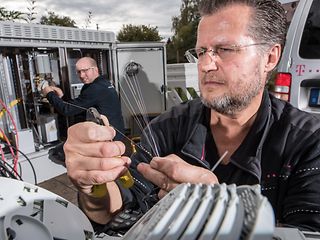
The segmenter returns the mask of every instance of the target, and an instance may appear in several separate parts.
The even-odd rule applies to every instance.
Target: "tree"
[[[122,29],[118,32],[117,39],[120,41],[132,42],[133,41],[158,41],[162,40],[162,38],[159,34],[157,27],[152,27],[144,25],[134,25],[131,24],[127,25],[123,25]]]
[[[174,36],[168,41],[167,46],[167,57],[168,63],[175,63],[186,62],[184,55],[185,51],[190,48],[194,48],[196,41],[196,37],[197,27],[200,19],[200,15],[198,11],[198,6],[199,0],[182,0],[182,4],[180,10],[180,16],[176,16],[172,18],[172,29],[174,32]]]
[[[23,15],[25,14],[19,11],[11,11],[7,10],[3,7],[0,7],[0,20],[3,21],[8,21],[23,20],[25,19]]]
[[[70,27],[77,27],[75,21],[73,20],[69,17],[64,16],[60,16],[56,14],[53,12],[49,11],[48,14],[48,16],[42,16],[40,20],[40,24],[49,25],[61,26]]]
[[[91,23],[92,17],[92,11],[88,11],[88,15],[85,21],[85,28],[87,29]]]
[[[27,0],[29,5],[29,7],[27,7],[28,12],[26,13],[26,17],[25,19],[27,23],[31,23],[34,22],[32,21],[36,19],[35,15],[36,15],[35,9],[36,7],[35,5],[36,1],[34,0]]]

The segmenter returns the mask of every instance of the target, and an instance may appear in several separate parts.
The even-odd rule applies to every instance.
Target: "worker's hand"
[[[42,92],[43,97],[46,97],[49,92],[53,92],[54,90],[52,86],[45,86],[45,87],[41,89],[41,94]]]
[[[218,179],[210,170],[200,167],[192,165],[186,162],[176,155],[172,154],[165,157],[155,157],[151,160],[150,164],[140,163],[137,168],[140,173],[147,179],[160,188],[159,197],[161,198],[163,197],[180,183],[194,183],[213,184],[218,183]]]
[[[64,94],[63,92],[59,87],[51,86],[52,89],[59,98],[62,98]]]
[[[79,123],[70,127],[68,130],[68,137],[64,147],[66,158],[67,173],[74,185],[82,192],[89,195],[92,195],[92,186],[96,184],[101,184],[114,181],[125,173],[130,163],[130,159],[124,156],[120,157],[125,151],[125,147],[123,143],[119,141],[111,141],[115,135],[115,131],[111,126],[110,128],[106,117],[101,116],[106,126],[102,126],[92,122],[87,122]]]

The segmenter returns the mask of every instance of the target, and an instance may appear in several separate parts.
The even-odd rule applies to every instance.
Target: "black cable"
[[[4,160],[2,161],[0,161],[0,176],[7,177],[7,178],[11,178],[19,180],[22,180],[21,175],[15,170],[13,166],[12,166]]]
[[[1,171],[0,175],[4,177],[13,178],[13,179],[22,180],[21,176],[18,174],[10,164],[4,161],[0,161],[0,173]]]
[[[9,147],[11,147],[15,150],[22,154],[29,163],[31,167],[33,173],[34,179],[34,184],[37,185],[37,178],[35,170],[33,165],[29,158],[21,151],[12,145],[5,143],[7,142],[1,142],[5,145]],[[16,172],[16,171],[14,172],[18,175]]]

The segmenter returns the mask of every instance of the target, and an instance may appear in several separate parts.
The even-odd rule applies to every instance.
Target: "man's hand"
[[[43,97],[46,97],[49,92],[53,92],[54,91],[52,87],[51,86],[47,86],[41,89],[41,94],[42,92]]]
[[[70,179],[80,192],[79,197],[79,205],[86,215],[95,222],[102,224],[106,224],[116,212],[120,210],[122,206],[122,200],[120,190],[114,181],[125,173],[130,162],[129,157],[119,157],[125,152],[125,147],[123,143],[119,141],[112,141],[115,135],[115,131],[109,124],[106,117],[102,116],[105,126],[99,125],[92,122],[87,122],[81,123],[71,126],[68,130],[68,137],[64,147],[66,158],[66,162],[67,172]],[[93,185],[100,185],[105,183],[108,193],[105,195],[97,198],[95,194],[92,193]]]
[[[49,92],[53,92],[60,98],[62,98],[64,94],[62,90],[60,88],[53,86],[48,86],[44,87],[41,91],[42,94],[45,98]]]
[[[213,184],[218,183],[218,179],[210,170],[200,167],[189,164],[181,159],[176,155],[172,154],[165,157],[154,157],[150,163],[151,164],[141,163],[138,166],[138,170],[143,176],[161,189],[158,195],[161,198],[165,196],[165,195],[180,183],[196,183]]]
[[[62,98],[64,94],[63,92],[59,87],[51,86],[52,89],[59,98]]]
[[[120,157],[125,151],[125,147],[123,143],[119,141],[111,141],[115,135],[115,130],[107,125],[109,124],[105,116],[102,117],[106,126],[102,126],[91,122],[80,123],[72,126],[68,129],[68,137],[64,146],[64,150],[66,155],[66,164],[68,175],[75,186],[82,192],[88,195],[92,195],[92,185],[101,184],[112,182],[125,173],[130,162],[129,158],[124,156]]]

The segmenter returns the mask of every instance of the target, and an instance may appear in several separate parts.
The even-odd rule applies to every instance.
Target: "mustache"
[[[227,82],[225,80],[220,78],[215,74],[209,73],[207,73],[203,75],[200,79],[201,83],[207,83],[212,82],[224,84]]]

